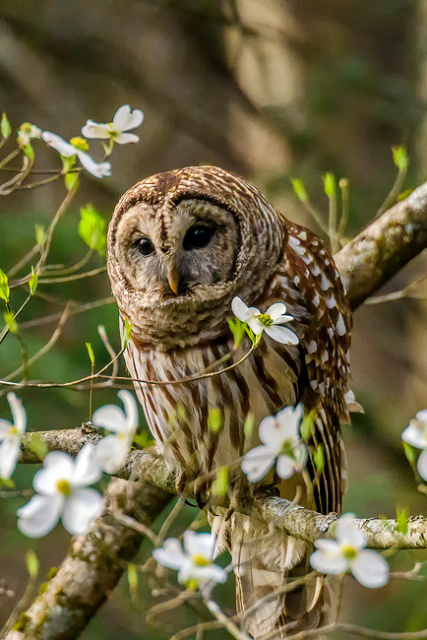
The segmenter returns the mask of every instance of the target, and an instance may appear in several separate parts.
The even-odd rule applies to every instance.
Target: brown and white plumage
[[[132,378],[167,382],[198,374],[230,352],[234,343],[227,324],[232,297],[237,296],[265,311],[272,302],[283,301],[294,320],[290,326],[299,338],[299,346],[281,345],[264,336],[257,350],[239,366],[217,376],[175,385],[135,384],[150,428],[170,467],[176,470],[182,479],[212,478],[217,467],[228,465],[240,500],[246,497],[239,461],[245,452],[257,444],[257,429],[245,439],[244,426],[247,415],[252,412],[257,426],[265,416],[277,413],[282,407],[302,402],[306,410],[317,409],[314,432],[308,444],[311,451],[322,448],[326,464],[320,474],[310,457],[308,464],[315,492],[310,497],[301,476],[280,483],[270,474],[264,482],[277,484],[280,494],[323,512],[341,511],[344,465],[339,423],[346,414],[344,395],[347,389],[351,316],[339,276],[332,258],[320,239],[307,229],[290,223],[271,206],[255,187],[231,173],[210,166],[185,168],[152,176],[134,186],[119,200],[108,233],[108,272],[122,318],[133,322],[132,337],[124,356]],[[326,618],[324,603],[330,594],[315,580],[292,593],[269,597],[257,608],[257,601],[283,586],[286,576],[306,573],[309,547],[303,542],[271,532],[261,523],[235,512],[227,526],[227,537],[236,564],[238,609],[243,613],[254,604],[254,613],[245,621],[250,632],[259,639],[281,628],[274,637],[284,637],[288,631],[319,625]],[[223,412],[223,429],[213,432],[208,426],[209,410],[218,408]],[[213,528],[225,530],[215,518]],[[243,350],[233,355],[235,362],[242,356]]]

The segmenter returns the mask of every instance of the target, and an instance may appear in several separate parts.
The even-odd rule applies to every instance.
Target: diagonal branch
[[[394,206],[367,227],[334,256],[337,266],[346,288],[351,307],[354,310],[390,279],[411,260],[421,253],[427,246],[427,181],[413,191],[409,197]]]

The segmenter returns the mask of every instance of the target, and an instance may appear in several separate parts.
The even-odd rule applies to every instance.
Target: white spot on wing
[[[339,314],[336,326],[337,331],[338,335],[342,336],[345,335],[346,331],[346,329],[343,317],[341,313],[339,313]]]
[[[317,350],[317,343],[313,340],[308,344],[307,349],[308,353],[311,354],[315,353]]]

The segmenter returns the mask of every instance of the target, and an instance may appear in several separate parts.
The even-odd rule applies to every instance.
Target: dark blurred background
[[[251,179],[286,216],[319,231],[292,192],[290,178],[302,177],[315,205],[327,215],[328,202],[323,192],[322,174],[329,170],[350,183],[350,238],[374,217],[397,177],[390,146],[407,145],[411,167],[404,188],[413,188],[426,179],[427,95],[426,51],[427,3],[423,0],[114,0],[2,0],[0,7],[0,109],[6,112],[15,129],[25,120],[68,138],[78,135],[87,118],[106,123],[122,103],[145,111],[145,121],[138,131],[141,143],[114,149],[112,177],[101,181],[85,174],[79,194],[55,233],[50,262],[73,266],[87,251],[77,232],[80,206],[91,200],[108,221],[118,197],[137,180],[156,172],[192,164],[217,164]],[[343,427],[349,459],[350,484],[344,507],[361,515],[395,515],[397,507],[407,507],[412,515],[425,511],[425,499],[418,492],[400,443],[400,434],[415,412],[427,406],[426,308],[422,289],[417,290],[418,299],[404,299],[362,308],[356,313],[352,354],[354,391],[367,412],[354,418],[352,427]],[[393,579],[388,587],[371,593],[348,579],[342,606],[343,619],[388,630],[413,631],[427,626],[425,583]],[[49,380],[70,380],[90,373],[84,341],[91,341],[99,363],[108,359],[97,333],[97,324],[104,324],[114,348],[119,349],[116,308],[111,304],[70,318],[57,345],[31,369],[31,377]],[[23,499],[1,500],[0,537],[0,574],[16,597],[0,597],[0,627],[27,586],[24,552],[33,548],[40,557],[43,575],[65,555],[70,538],[60,527],[44,540],[26,540],[15,528],[15,513]],[[8,271],[34,244],[34,224],[47,225],[65,193],[60,183],[31,191],[14,193],[0,202],[0,268]],[[84,640],[154,638],[164,640],[173,634],[146,628],[143,613],[152,604],[142,575],[138,601],[130,601],[126,578],[82,636]],[[55,299],[34,298],[22,316],[21,329],[31,356],[50,339],[58,320],[32,326],[29,321],[63,310],[66,300],[93,301],[110,295],[107,277],[103,274],[87,280],[38,288]],[[30,430],[78,426],[88,415],[88,394],[71,391],[26,389],[20,394],[27,409]],[[10,335],[0,350],[0,373],[2,378],[20,364],[19,342]],[[426,260],[421,256],[387,286],[387,291],[398,290],[425,271]],[[426,559],[426,554],[402,552],[391,560],[395,570],[410,569],[414,561]],[[34,469],[25,468],[15,474],[17,488],[29,488]],[[118,401],[114,391],[100,391],[95,394],[95,405]],[[59,158],[43,149],[40,161],[56,167]],[[5,394],[0,399],[0,416],[10,419]],[[188,511],[172,531],[177,531],[195,513]],[[21,293],[14,289],[12,300],[17,309]],[[104,263],[99,257],[90,264],[95,268]],[[176,617],[177,627],[185,622],[185,615]],[[206,637],[227,637],[216,632]]]

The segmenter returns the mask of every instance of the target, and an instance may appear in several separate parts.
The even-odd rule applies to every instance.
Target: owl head
[[[158,335],[173,334],[178,340],[185,339],[186,343],[199,333],[202,325],[208,331],[218,331],[234,295],[240,295],[248,304],[256,301],[282,255],[285,238],[285,226],[283,220],[257,189],[239,177],[215,167],[206,166],[186,168],[154,175],[140,182],[126,192],[117,205],[109,228],[107,261],[112,288],[122,313],[134,323],[135,329],[152,340]]]

